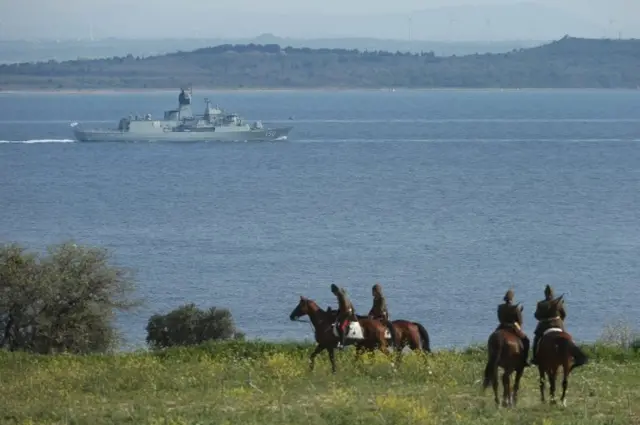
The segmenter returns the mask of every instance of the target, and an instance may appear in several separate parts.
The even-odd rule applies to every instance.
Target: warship
[[[120,119],[118,126],[111,129],[89,128],[85,129],[82,125],[76,122],[71,124],[75,138],[81,142],[108,142],[112,141],[127,142],[152,142],[159,141],[182,142],[213,141],[270,141],[286,139],[292,127],[264,128],[260,120],[248,125],[241,117],[234,113],[229,113],[218,107],[212,107],[210,100],[205,98],[205,107],[203,116],[193,115],[191,108],[191,101],[192,89],[182,88],[178,98],[178,109],[164,111],[164,120],[153,120],[150,113],[145,116],[132,116]]]

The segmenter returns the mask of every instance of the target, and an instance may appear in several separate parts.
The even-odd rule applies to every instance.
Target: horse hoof
[[[563,407],[567,407],[567,403],[565,398],[564,400],[561,401],[561,406]]]

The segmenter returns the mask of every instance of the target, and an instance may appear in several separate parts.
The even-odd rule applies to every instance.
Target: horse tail
[[[502,339],[500,338],[496,338],[499,335],[495,333],[489,338],[488,347],[488,360],[485,368],[484,375],[483,388],[485,389],[489,387],[493,383],[494,379],[497,374],[497,370],[499,366],[500,358],[503,346]]]
[[[577,367],[587,364],[589,360],[587,355],[570,339],[563,339],[559,341],[566,354],[573,356],[574,361],[570,369],[570,371]]]
[[[424,327],[424,326],[417,322],[413,322],[413,323],[418,329],[421,338],[422,348],[425,352],[430,353],[431,353],[430,340],[430,338],[427,331]]]

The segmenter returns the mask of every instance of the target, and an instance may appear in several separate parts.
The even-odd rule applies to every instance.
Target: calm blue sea
[[[205,97],[252,120],[262,119],[267,124],[293,124],[289,141],[270,143],[160,143],[74,144],[69,123],[76,120],[95,125],[115,125],[121,116],[148,112],[157,117],[177,103],[177,93],[117,94],[0,94],[0,241],[17,241],[35,249],[67,240],[110,247],[117,263],[136,269],[140,295],[147,303],[133,314],[119,316],[119,324],[131,345],[143,345],[147,318],[188,302],[230,308],[240,328],[250,336],[271,340],[313,338],[308,324],[289,322],[288,315],[303,294],[326,306],[336,304],[329,288],[332,282],[346,287],[359,313],[366,313],[371,305],[370,286],[381,282],[393,317],[420,321],[428,328],[435,348],[483,342],[496,325],[496,306],[510,286],[525,305],[525,330],[534,331],[533,309],[547,283],[566,295],[569,331],[582,341],[597,340],[606,324],[619,319],[639,326],[640,272],[640,91],[521,91],[194,92],[194,107],[199,114]]]

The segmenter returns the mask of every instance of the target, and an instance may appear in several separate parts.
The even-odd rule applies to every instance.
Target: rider
[[[564,321],[566,317],[566,313],[563,300],[553,301],[554,293],[552,288],[547,284],[544,291],[545,295],[545,299],[538,302],[534,316],[538,320],[538,324],[534,333],[535,333],[533,344],[533,354],[531,363],[537,364],[536,352],[539,341],[542,335],[547,329],[554,328],[561,328],[564,332]]]
[[[369,318],[379,320],[385,323],[389,320],[389,315],[385,298],[382,292],[381,285],[377,283],[372,287],[373,305],[371,309],[368,314]]]
[[[344,289],[340,288],[336,285],[332,283],[331,288],[332,293],[338,298],[338,312],[336,324],[337,324],[336,328],[338,332],[340,340],[339,344],[339,348],[343,348],[345,344],[345,339],[346,329],[350,321],[357,321],[357,318],[355,314],[355,310],[351,302],[348,298]]]
[[[512,332],[522,340],[523,346],[523,362],[525,367],[529,366],[527,361],[530,343],[530,340],[521,328],[521,320],[522,318],[520,313],[513,304],[514,291],[510,288],[503,297],[504,303],[498,306],[497,313],[499,324],[496,330],[503,329],[511,330]]]

